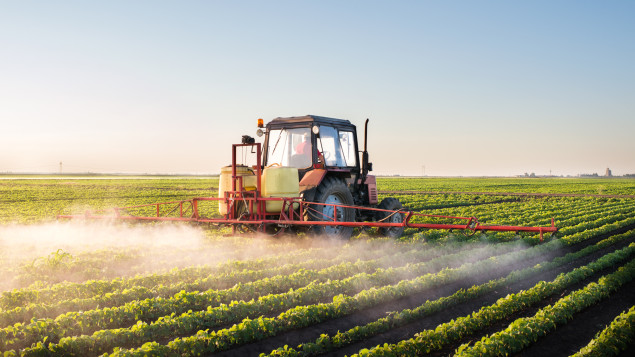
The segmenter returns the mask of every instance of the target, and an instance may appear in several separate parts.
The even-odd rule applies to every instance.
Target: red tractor
[[[241,144],[232,145],[232,164],[221,169],[218,197],[195,197],[188,200],[115,208],[106,213],[88,211],[82,216],[63,215],[58,217],[69,218],[110,219],[164,221],[183,221],[205,223],[221,226],[228,225],[235,231],[251,231],[277,233],[287,230],[304,231],[340,238],[349,238],[355,228],[376,227],[380,234],[398,238],[406,228],[427,229],[452,229],[476,231],[502,231],[535,232],[540,234],[557,231],[552,218],[551,227],[496,226],[480,224],[475,217],[455,217],[423,214],[404,209],[397,199],[389,197],[379,202],[375,175],[369,175],[373,165],[368,161],[367,142],[368,118],[365,123],[364,138],[364,149],[360,152],[356,127],[350,121],[311,115],[305,116],[273,119],[265,126],[262,119],[258,120],[258,136],[265,136],[264,144],[256,143],[254,138],[244,134]],[[239,148],[256,155],[256,164],[250,167],[237,162]],[[201,209],[201,205],[212,202],[218,205],[213,211]],[[428,223],[437,219],[456,221],[456,223]],[[203,212],[218,212],[207,217]]]
[[[375,175],[369,175],[373,165],[368,161],[367,140],[368,118],[365,124],[364,139],[364,150],[360,154],[356,126],[346,120],[310,115],[306,116],[274,119],[267,124],[264,131],[264,151],[263,162],[264,167],[293,167],[298,169],[299,193],[304,203],[318,203],[306,206],[304,219],[308,221],[323,221],[332,217],[337,222],[373,222],[402,223],[405,217],[401,204],[396,198],[385,198],[378,205],[378,195]],[[310,227],[315,233],[346,238],[351,236],[354,225],[315,225]],[[380,233],[393,237],[399,237],[404,231],[403,226],[379,227]],[[379,211],[363,209],[363,207],[381,208]],[[341,207],[335,214],[336,207]],[[259,135],[263,134],[260,128]]]

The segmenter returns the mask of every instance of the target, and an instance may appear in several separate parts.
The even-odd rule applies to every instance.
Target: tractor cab
[[[310,171],[318,169],[332,172],[343,178],[351,178],[359,176],[360,172],[356,128],[350,121],[311,115],[298,117],[280,118],[273,119],[266,126],[263,159],[264,166],[286,166],[298,168],[300,181]]]

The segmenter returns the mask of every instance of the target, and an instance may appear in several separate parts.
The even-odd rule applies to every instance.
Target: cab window
[[[326,166],[348,167],[355,166],[355,153],[353,133],[349,131],[344,131],[338,132],[338,130],[332,127],[326,126],[320,126],[318,145],[318,150],[325,162]]]
[[[339,134],[343,157],[345,162],[345,166],[351,167],[356,166],[356,152],[354,136],[353,132],[349,131],[340,131]]]
[[[300,168],[306,168],[312,165],[312,149],[310,132],[310,128],[297,128],[293,129],[278,129],[270,130],[267,152],[267,165],[278,164],[281,166],[290,166]]]

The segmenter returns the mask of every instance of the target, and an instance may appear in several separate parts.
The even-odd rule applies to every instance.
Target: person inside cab
[[[311,154],[311,146],[310,137],[308,133],[304,133],[302,136],[302,140],[295,148],[295,154],[302,155],[306,155],[310,156]]]
[[[294,167],[300,168],[304,168],[308,167],[312,165],[312,151],[311,138],[309,133],[305,132],[302,136],[302,140],[295,146],[293,155],[292,155],[290,164]]]

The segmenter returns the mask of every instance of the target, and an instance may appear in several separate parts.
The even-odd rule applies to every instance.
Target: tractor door
[[[323,160],[324,165],[328,168],[332,168],[353,169],[357,167],[357,159],[354,133],[352,130],[338,129],[333,127],[321,125],[317,141],[318,159]]]

